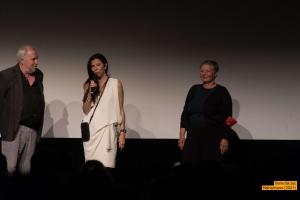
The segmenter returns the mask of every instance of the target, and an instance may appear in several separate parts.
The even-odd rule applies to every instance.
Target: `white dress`
[[[117,149],[117,143],[118,137],[116,129],[121,120],[119,101],[118,92],[118,80],[113,78],[109,78],[106,87],[95,112],[93,117],[90,123],[90,140],[83,143],[84,149],[85,161],[92,160],[97,160],[101,162],[106,167],[114,168],[115,164]],[[93,107],[87,115],[85,115],[83,121],[88,122],[96,106],[94,105]]]

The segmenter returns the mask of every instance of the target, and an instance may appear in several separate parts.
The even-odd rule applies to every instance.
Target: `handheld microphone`
[[[95,75],[91,78],[91,81],[94,81],[97,85],[97,86],[91,87],[91,93],[95,93],[95,92],[97,89],[99,79],[99,77]]]
[[[97,88],[98,87],[91,87],[91,88],[90,92],[92,93],[96,93],[95,92]]]

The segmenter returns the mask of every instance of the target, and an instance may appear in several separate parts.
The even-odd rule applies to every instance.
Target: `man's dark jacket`
[[[4,70],[0,72],[0,133],[3,141],[12,141],[15,139],[20,123],[22,113],[23,103],[23,90],[22,79],[19,66],[17,63],[17,65]],[[38,81],[38,87],[42,96],[42,119],[41,119],[37,129],[37,140],[39,140],[41,136],[44,118],[45,101],[43,91],[43,73],[37,68],[35,74],[36,81]]]

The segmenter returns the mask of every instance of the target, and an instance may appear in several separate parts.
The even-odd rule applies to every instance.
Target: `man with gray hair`
[[[31,168],[31,159],[34,153],[37,141],[40,139],[43,125],[45,104],[43,89],[43,73],[37,68],[38,62],[38,54],[35,48],[30,45],[24,45],[19,48],[17,54],[18,63],[14,66],[6,69],[0,72],[0,127],[2,154],[6,157],[7,163],[7,170],[9,175],[14,175],[18,167],[20,175],[29,175]]]

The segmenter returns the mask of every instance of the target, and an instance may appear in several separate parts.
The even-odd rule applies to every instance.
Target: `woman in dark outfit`
[[[238,138],[238,137],[231,127],[236,121],[232,117],[232,100],[228,90],[224,87],[216,83],[215,81],[219,67],[217,62],[209,60],[205,60],[200,66],[200,76],[202,83],[191,87],[188,93],[181,117],[180,132],[178,143],[181,150],[183,150],[183,163],[198,165],[205,161],[213,161],[222,162]]]

